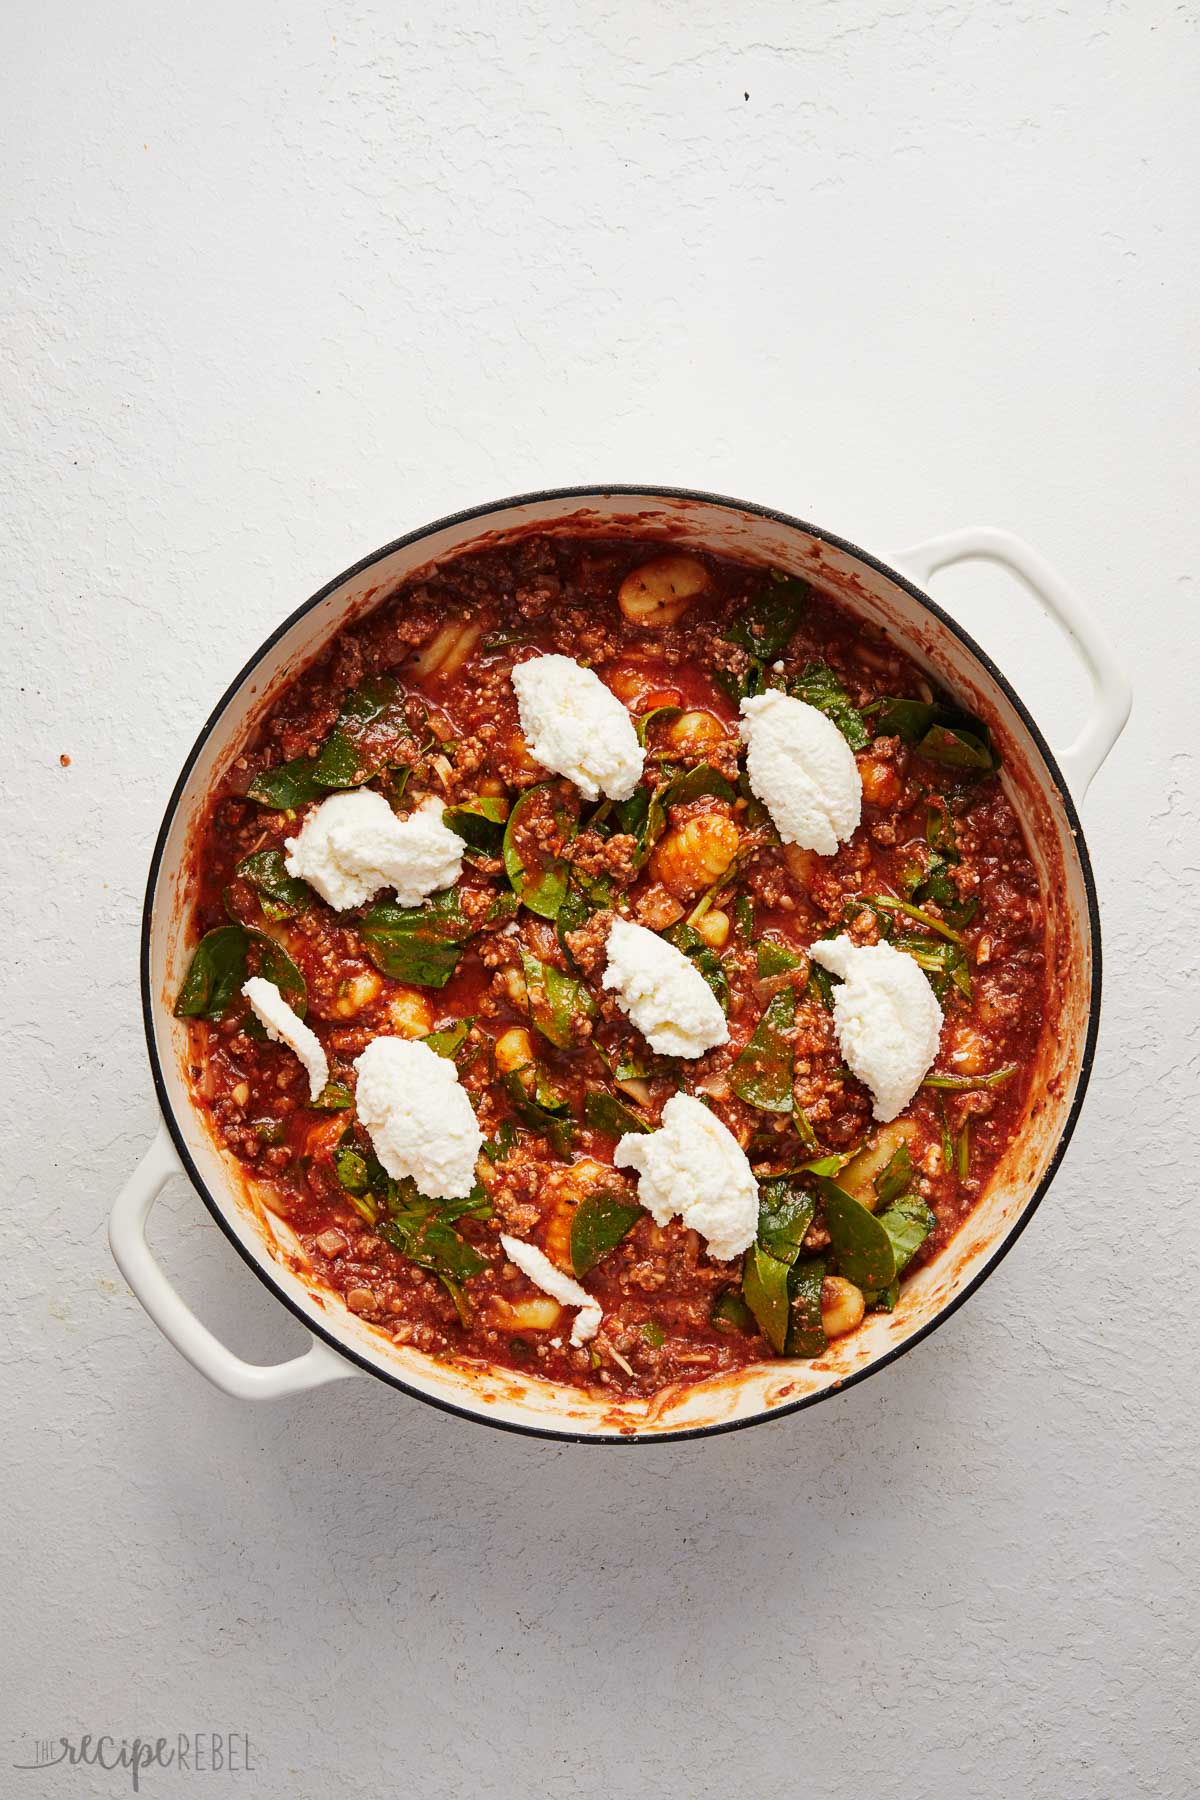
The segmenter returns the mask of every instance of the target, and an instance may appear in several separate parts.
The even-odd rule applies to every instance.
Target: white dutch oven
[[[884,1366],[950,1315],[995,1267],[1030,1219],[1058,1166],[1080,1110],[1094,1052],[1100,998],[1100,949],[1095,885],[1075,808],[1129,716],[1130,691],[1109,647],[1081,604],[1033,551],[1007,534],[966,530],[911,549],[888,566],[836,537],[774,511],[716,496],[673,489],[565,489],[505,500],[449,518],[397,540],[333,581],[282,624],[238,676],[204,727],[175,785],[154,850],[143,915],[141,983],[149,1056],[165,1125],[111,1213],[110,1242],[116,1261],[147,1312],[177,1349],[219,1388],[235,1397],[265,1400],[365,1372],[451,1412],[536,1435],[596,1442],[660,1441],[736,1428],[800,1409]],[[377,604],[413,573],[456,553],[537,530],[581,535],[629,530],[809,576],[887,633],[921,666],[991,724],[1004,753],[1004,781],[1038,863],[1047,907],[1048,965],[1061,995],[1058,1028],[1046,1033],[1025,1126],[970,1219],[940,1259],[905,1284],[896,1313],[876,1316],[813,1362],[776,1361],[640,1402],[590,1396],[501,1370],[435,1360],[392,1341],[358,1318],[310,1275],[299,1243],[248,1189],[242,1168],[214,1141],[190,1099],[185,1069],[186,1030],[171,1011],[189,956],[186,850],[207,798],[263,709],[348,620]],[[1077,740],[1056,757],[1010,685],[979,647],[921,590],[938,569],[982,557],[1015,574],[1064,630],[1086,665],[1094,687],[1090,715]],[[146,1218],[166,1181],[185,1170],[213,1217],[262,1281],[310,1330],[312,1346],[299,1358],[273,1367],[252,1366],[223,1347],[180,1298],[146,1245]]]

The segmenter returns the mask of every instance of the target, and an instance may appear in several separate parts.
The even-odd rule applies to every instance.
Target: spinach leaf
[[[797,1133],[805,1147],[814,1150],[818,1148],[818,1141],[816,1133],[803,1108],[798,1104],[794,1103],[793,1110],[794,1122]]]
[[[865,1292],[885,1288],[894,1280],[896,1273],[895,1257],[889,1235],[877,1218],[830,1179],[818,1177],[825,1220],[840,1273]]]
[[[811,660],[789,687],[789,693],[826,714],[838,728],[854,752],[863,749],[872,742],[873,735],[864,722],[863,715],[853,704],[847,691],[835,671],[822,660]]]
[[[329,1081],[315,1101],[310,1102],[311,1106],[319,1110],[328,1111],[339,1111],[348,1109],[354,1105],[354,1095],[348,1087],[340,1083]]]
[[[736,799],[736,790],[732,783],[709,763],[700,763],[675,775],[659,792],[658,796],[665,813],[675,806],[706,796],[712,796],[731,803]]]
[[[961,947],[964,941],[960,933],[938,918],[911,903],[889,895],[871,894],[856,897],[849,905],[869,905],[878,915],[879,911],[907,916],[948,941]]]
[[[759,1186],[759,1220],[756,1241],[747,1253],[743,1267],[742,1296],[763,1335],[779,1355],[784,1353],[789,1333],[789,1276],[815,1212],[815,1195],[782,1177],[763,1180]]]
[[[323,788],[346,789],[360,786],[390,763],[410,766],[417,756],[417,744],[406,718],[404,693],[396,676],[387,673],[368,677],[345,695],[336,725],[319,750],[313,769],[313,779]]]
[[[725,1012],[729,1010],[730,995],[729,982],[719,954],[693,926],[681,921],[665,934],[669,942],[692,961]]]
[[[742,1296],[760,1331],[777,1354],[783,1354],[788,1339],[789,1307],[789,1280],[791,1265],[772,1256],[756,1241],[746,1253],[743,1267]]]
[[[921,1083],[923,1087],[954,1092],[963,1092],[1001,1085],[1017,1073],[1017,1065],[1009,1065],[984,1075],[970,1076],[959,1076],[936,1074],[926,1076]]]
[[[804,996],[823,1005],[827,1011],[833,1011],[834,977],[817,962],[812,960]]]
[[[644,1212],[640,1206],[625,1199],[618,1193],[598,1190],[588,1194],[576,1207],[571,1223],[570,1242],[571,1261],[575,1276],[579,1279],[588,1273],[627,1236]]]
[[[927,813],[925,835],[927,844],[939,856],[949,863],[956,863],[960,860],[956,828],[953,819],[943,805],[930,805]]]
[[[640,853],[644,847],[647,855],[650,846],[645,843],[651,825],[652,789],[641,784],[628,799],[613,804],[611,811],[621,833],[633,836],[637,842]],[[659,832],[665,827],[665,817],[660,806],[655,811],[655,823]],[[593,822],[592,829],[597,828]]]
[[[471,849],[488,856],[498,855],[501,849],[509,807],[506,799],[490,796],[477,796],[470,801],[456,807],[446,809],[443,816],[446,826],[460,835]]]
[[[174,1008],[175,1016],[221,1019],[246,980],[247,936],[245,927],[231,924],[208,932],[197,946]]]
[[[796,1172],[806,1172],[821,1176],[834,1176],[858,1155],[863,1146],[860,1142],[847,1151],[835,1152],[819,1157],[800,1165]]]
[[[876,704],[873,721],[877,734],[900,737],[915,748],[918,755],[931,762],[977,774],[994,772],[1000,765],[1000,759],[992,744],[988,727],[975,716],[951,704],[889,697]]]
[[[754,1318],[741,1293],[736,1289],[726,1289],[717,1298],[711,1310],[711,1322],[720,1328],[728,1327],[747,1334],[755,1328]]]
[[[947,1174],[951,1173],[954,1166],[955,1153],[947,1116],[945,1099],[943,1093],[938,1093],[937,1098],[940,1128],[941,1151],[943,1172]]]
[[[615,1096],[590,1088],[585,1097],[584,1106],[584,1122],[589,1128],[615,1138],[631,1133],[646,1133],[651,1129],[634,1111]]]
[[[589,1018],[594,1012],[594,1003],[588,990],[577,980],[522,950],[521,957],[531,1021],[539,1032],[560,1049],[570,1049],[579,1041],[575,1020],[579,1014]]]
[[[444,986],[456,968],[470,930],[461,909],[457,890],[451,887],[435,895],[421,907],[405,908],[392,901],[377,901],[363,917],[358,929],[367,955],[377,968],[388,977],[413,985],[437,988]]]
[[[315,759],[301,757],[257,772],[247,791],[247,798],[274,810],[287,811],[294,810],[311,801],[324,797],[325,787],[315,779]]]
[[[906,1194],[896,1200],[878,1215],[878,1223],[890,1240],[894,1259],[896,1276],[902,1273],[936,1225],[936,1217],[920,1197],[912,1194]]]
[[[521,1077],[530,1071],[517,1069],[501,1077],[501,1083],[518,1118],[531,1129],[549,1140],[557,1155],[564,1161],[569,1160],[573,1131],[569,1103],[544,1076],[541,1070],[535,1068],[531,1091],[527,1091]]]
[[[728,640],[736,643],[764,661],[777,657],[785,650],[811,600],[811,589],[807,581],[772,570],[770,582],[748,602],[726,634]]]
[[[486,1140],[482,1147],[482,1152],[494,1165],[504,1160],[516,1141],[516,1130],[511,1120],[504,1120],[499,1126],[495,1139]]]
[[[962,945],[949,942],[932,940],[913,935],[903,934],[890,939],[894,948],[911,955],[930,977],[930,983],[939,1001],[944,1000],[947,989],[951,982],[969,1001],[973,995],[968,959]]]
[[[473,1018],[465,1018],[457,1021],[453,1026],[427,1034],[421,1041],[437,1054],[449,1060],[454,1060],[468,1037],[473,1023]]]
[[[664,1327],[659,1321],[651,1319],[643,1322],[640,1328],[642,1336],[652,1348],[660,1348],[666,1341],[667,1333]]]
[[[351,1146],[339,1146],[332,1157],[338,1181],[345,1191],[353,1195],[365,1195],[370,1188],[371,1182],[366,1159]]]
[[[788,1356],[810,1358],[821,1355],[828,1347],[821,1312],[821,1292],[826,1270],[824,1258],[798,1260],[790,1270],[788,1287],[789,1319],[785,1349]]]
[[[399,812],[412,770],[409,766],[387,767],[378,773],[376,780],[377,787],[394,811]]]
[[[903,1139],[884,1168],[875,1178],[873,1186],[880,1207],[886,1207],[907,1191],[913,1178],[913,1166],[907,1141]]]
[[[490,1264],[453,1228],[458,1220],[467,1217],[484,1221],[492,1216],[492,1207],[479,1183],[465,1199],[440,1200],[421,1195],[411,1178],[399,1183],[390,1204],[390,1216],[379,1220],[376,1230],[399,1253],[439,1278],[451,1296],[464,1326],[471,1322],[461,1283],[485,1270]]]
[[[263,914],[272,921],[280,921],[303,911],[314,899],[313,892],[306,882],[288,874],[283,853],[277,849],[256,852],[244,858],[236,865],[235,874],[255,888]]]
[[[301,1017],[307,1009],[307,989],[303,976],[287,952],[266,934],[232,923],[208,932],[197,946],[174,1008],[176,1017],[201,1017],[215,1021],[223,1018],[238,999],[253,962],[257,973],[277,986],[281,994]]]
[[[683,711],[682,707],[675,705],[664,705],[652,709],[635,720],[635,728],[639,746],[646,747],[650,727],[655,723],[665,723],[668,718],[673,719],[679,717]]]
[[[524,853],[530,857],[529,866],[523,864],[517,848],[518,835],[529,822],[529,814],[540,801],[536,797],[553,784],[543,783],[529,789],[518,800],[509,815],[503,837],[502,854],[508,878],[520,902],[537,915],[552,920],[556,919],[567,891],[570,867],[564,858],[555,856],[540,845],[532,854],[527,846]],[[564,837],[574,836],[574,822],[564,808],[557,808],[555,821]]]
[[[495,893],[485,918],[485,924],[494,925],[506,923],[516,918],[520,903],[515,893],[508,889]]]
[[[773,939],[764,937],[758,941],[756,948],[757,956],[757,974],[759,979],[767,979],[801,966],[805,958]]]
[[[959,930],[973,918],[977,905],[976,897],[962,898],[950,874],[951,862],[936,853],[925,866],[914,861],[905,865],[901,881],[906,899],[924,908],[930,900],[937,904],[946,923]]]
[[[940,723],[933,724],[916,746],[916,754],[931,762],[981,774],[994,772],[1000,765],[1000,758],[991,743],[987,729],[980,721],[971,720],[972,728]]]
[[[576,871],[571,877],[556,919],[556,936],[573,967],[579,967],[567,941],[569,934],[582,928],[596,912],[612,904],[614,896],[611,884],[607,879],[582,877]]]
[[[898,736],[907,744],[917,744],[933,723],[936,711],[935,703],[903,697],[885,697],[871,708],[876,735],[891,737]]]
[[[931,854],[924,861],[910,860],[902,871],[901,884],[906,900],[922,908],[932,901],[939,907],[942,916],[948,925],[960,930],[971,921],[977,908],[977,900],[973,897],[963,898],[950,872],[960,861],[955,828],[949,814],[941,804],[930,806],[927,814],[925,836]]]
[[[737,893],[734,904],[734,919],[739,931],[748,944],[753,940],[755,924],[753,901],[751,895],[743,888]]]
[[[712,677],[716,684],[737,707],[742,700],[759,695],[767,689],[768,681],[763,662],[756,657],[750,657],[744,671],[739,674],[730,669],[719,667],[712,668]],[[772,676],[771,685],[780,686],[779,680]]]
[[[360,1215],[372,1226],[376,1224],[381,1208],[386,1206],[395,1186],[382,1167],[366,1134],[351,1124],[343,1134],[333,1154],[333,1165],[338,1181]]]
[[[795,1185],[784,1176],[762,1179],[759,1184],[759,1206],[758,1245],[770,1255],[791,1265],[799,1254],[815,1212],[816,1196],[809,1190]]]
[[[793,1053],[791,1042],[781,1034],[794,1023],[795,999],[791,989],[786,989],[771,999],[750,1040],[733,1064],[730,1077],[732,1087],[738,1097],[761,1110],[779,1113],[792,1111],[792,1087]]]

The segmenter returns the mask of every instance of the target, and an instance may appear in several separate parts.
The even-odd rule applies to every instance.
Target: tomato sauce
[[[331,1061],[330,1088],[315,1107],[297,1057],[259,1034],[233,979],[184,988],[194,1098],[269,1205],[296,1231],[317,1278],[385,1334],[432,1354],[508,1366],[580,1387],[638,1395],[731,1370],[792,1346],[809,1355],[837,1328],[838,1275],[849,1255],[829,1228],[817,1162],[883,1218],[870,1094],[846,1071],[808,946],[842,930],[864,945],[886,937],[924,966],[946,1015],[933,1075],[883,1141],[921,1237],[905,1272],[938,1255],[975,1205],[1022,1119],[1046,1009],[1043,900],[1019,823],[1002,789],[985,727],[961,714],[886,637],[864,626],[829,595],[723,558],[687,552],[698,591],[662,623],[622,608],[630,574],[664,555],[648,541],[538,538],[461,556],[423,573],[343,632],[277,701],[213,797],[190,858],[196,934],[234,969],[292,984]],[[610,1161],[623,1117],[651,1129],[678,1090],[703,1096],[744,1146],[761,1184],[779,1177],[809,1216],[788,1288],[796,1336],[770,1344],[743,1289],[743,1265],[712,1260],[696,1233],[638,1212],[636,1181]],[[402,813],[432,793],[454,811],[470,843],[451,914],[414,958],[381,896],[342,915],[285,875],[281,854],[315,800],[313,767],[379,788]],[[376,1035],[431,1035],[454,1057],[486,1138],[475,1204],[448,1227],[467,1250],[465,1276],[449,1273],[377,1166],[353,1113],[354,1059]],[[784,686],[831,715],[855,749],[864,790],[863,823],[831,858],[784,847],[746,785],[736,722],[740,695],[764,684]],[[530,759],[509,677],[516,661],[551,650],[589,664],[645,726],[644,790],[623,808],[589,803]],[[726,1005],[730,1042],[689,1063],[655,1056],[601,986],[604,938],[614,909],[682,942]],[[605,1309],[597,1339],[572,1348],[571,1319],[504,1259],[501,1231],[533,1242],[570,1273],[583,1209],[594,1219],[635,1218],[581,1278]],[[771,1109],[746,1098],[744,1051],[770,1008],[790,1098]],[[510,854],[567,896],[555,918],[521,903],[502,850],[506,825]],[[527,978],[539,963],[567,980],[552,1020]],[[823,1323],[799,1319],[806,1270],[816,1280]],[[867,1305],[896,1305],[896,1293],[877,1292]]]

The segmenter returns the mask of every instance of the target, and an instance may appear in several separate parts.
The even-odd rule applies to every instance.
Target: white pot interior
[[[252,1263],[314,1329],[370,1367],[418,1394],[492,1421],[591,1437],[668,1434],[744,1421],[821,1393],[865,1371],[928,1328],[985,1270],[1018,1231],[1054,1161],[1080,1081],[1091,1004],[1092,952],[1087,890],[1074,830],[1037,743],[1003,690],[974,652],[894,578],[799,526],[715,500],[597,492],[584,498],[552,496],[498,505],[487,513],[443,524],[394,549],[342,581],[280,634],[228,697],[195,756],[167,829],[150,906],[148,1013],[170,1114],[209,1202]],[[906,1282],[895,1314],[877,1315],[812,1363],[775,1361],[647,1400],[617,1401],[556,1387],[515,1372],[437,1361],[391,1340],[350,1313],[339,1298],[311,1280],[299,1242],[248,1187],[242,1167],[215,1143],[190,1099],[185,1069],[186,1030],[170,1010],[189,958],[185,850],[209,794],[257,716],[350,617],[380,602],[414,571],[467,548],[532,529],[581,535],[629,529],[804,574],[887,631],[914,661],[990,722],[1004,751],[1004,782],[1038,863],[1047,905],[1047,963],[1061,995],[1062,1019],[1045,1037],[1026,1124],[979,1205],[941,1258]]]

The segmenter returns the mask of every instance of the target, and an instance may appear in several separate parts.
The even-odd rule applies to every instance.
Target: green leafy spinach
[[[576,1277],[582,1278],[616,1247],[633,1228],[644,1211],[640,1206],[623,1198],[619,1193],[597,1190],[585,1196],[576,1208],[571,1221],[570,1246],[572,1266]]]
[[[402,907],[393,901],[377,901],[363,917],[358,928],[365,951],[376,967],[388,977],[413,985],[435,988],[443,987],[458,965],[470,928],[462,912],[457,889],[451,887],[435,895],[421,907]]]
[[[730,1079],[732,1088],[738,1097],[761,1110],[776,1113],[791,1112],[793,1107],[792,1088],[793,1054],[791,1042],[784,1034],[794,1023],[795,999],[791,989],[785,989],[771,999],[750,1040],[733,1064]]]
[[[528,828],[531,816],[542,803],[541,796],[552,784],[543,783],[527,790],[512,808],[503,835],[502,852],[505,868],[514,892],[522,904],[540,917],[555,921],[566,896],[571,865],[542,845],[530,849]],[[556,806],[555,822],[561,836],[566,839],[572,836],[577,822],[563,806]]]
[[[235,874],[255,888],[264,917],[274,922],[283,920],[302,912],[314,899],[313,892],[306,882],[288,874],[283,853],[278,849],[257,851],[244,858],[236,865]]]
[[[789,693],[827,715],[837,727],[854,751],[862,750],[872,742],[873,734],[864,721],[863,715],[855,706],[836,672],[825,661],[813,660],[807,663],[801,674],[789,684]]]
[[[174,1008],[175,1016],[218,1020],[224,1018],[240,998],[242,986],[252,972],[273,983],[299,1016],[303,1016],[307,1006],[307,987],[301,972],[286,951],[268,935],[238,924],[230,924],[206,933],[197,946]]]

